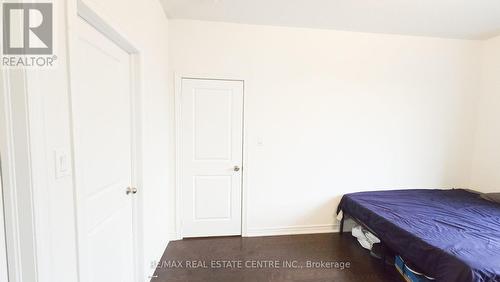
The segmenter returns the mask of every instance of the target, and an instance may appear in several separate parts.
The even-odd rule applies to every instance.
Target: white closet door
[[[71,63],[74,64],[75,90],[72,96],[73,131],[75,154],[75,176],[78,193],[77,202],[78,210],[80,267],[81,281],[97,282],[106,281],[133,282],[135,275],[133,216],[133,203],[134,195],[129,188],[132,182],[132,103],[130,55],[116,44],[81,18],[78,23],[75,55]]]
[[[193,79],[182,79],[181,106],[181,140],[182,156],[181,160],[183,220],[182,225],[182,231],[183,237],[195,237],[241,235],[242,138],[243,134],[243,81],[235,81]]]

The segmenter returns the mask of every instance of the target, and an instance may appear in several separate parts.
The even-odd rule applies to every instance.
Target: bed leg
[[[344,229],[344,220],[346,215],[344,214],[346,213],[344,213],[340,222],[340,233],[342,236]]]

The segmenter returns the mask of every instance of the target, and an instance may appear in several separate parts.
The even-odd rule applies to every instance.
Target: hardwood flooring
[[[240,237],[224,237],[187,239],[170,242],[160,262],[157,263],[157,269],[151,281],[155,282],[178,281],[208,281],[219,282],[228,281],[232,282],[255,281],[356,281],[379,282],[403,281],[393,266],[383,265],[381,261],[371,257],[367,251],[361,248],[350,234],[341,235],[337,233],[330,234],[318,234],[244,238]]]

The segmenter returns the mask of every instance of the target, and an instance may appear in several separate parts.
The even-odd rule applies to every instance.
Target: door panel
[[[221,89],[194,89],[193,97],[194,101],[194,118],[195,160],[231,160],[231,148],[232,137],[231,133],[232,127],[231,121],[232,115],[232,98],[233,94],[231,90]]]
[[[73,135],[75,158],[75,177],[76,181],[79,231],[79,247],[82,281],[111,281],[130,282],[134,280],[135,270],[134,260],[133,211],[133,194],[126,194],[126,189],[132,184],[132,114],[130,55],[82,19],[78,19],[77,38],[73,60],[75,76],[72,98]]]
[[[132,233],[128,232],[123,233],[116,233],[120,230],[123,230],[123,226],[127,226],[132,216],[130,209],[124,208],[115,213],[96,226],[93,226],[88,234],[88,241],[90,262],[89,269],[91,270],[90,275],[90,281],[133,281],[133,273],[128,269],[131,267],[130,262],[131,256],[130,249],[130,244],[133,240]],[[115,235],[115,239],[109,239],[111,234]],[[109,257],[114,259],[110,264]]]
[[[241,169],[242,163],[243,105],[243,81],[235,81],[191,79],[182,79],[181,106],[181,151],[181,173],[183,208],[183,237],[191,237],[241,235],[241,170],[234,170],[235,165]]]
[[[195,220],[214,219],[223,219],[227,220],[231,218],[231,176],[194,176],[194,216]]]

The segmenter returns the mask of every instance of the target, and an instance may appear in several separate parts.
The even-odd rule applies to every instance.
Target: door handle
[[[233,167],[233,169],[236,173],[237,172],[240,170],[240,167],[236,165]]]
[[[138,190],[137,189],[136,187],[127,187],[126,191],[126,195],[132,194],[136,194]]]

